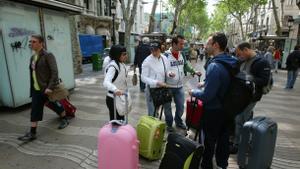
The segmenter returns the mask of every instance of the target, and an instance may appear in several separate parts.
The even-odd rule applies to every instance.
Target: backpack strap
[[[118,76],[119,72],[119,68],[118,70],[114,65],[109,65],[106,69],[106,73],[107,73],[109,68],[112,67],[116,70],[116,71],[112,80],[112,83],[115,81]]]

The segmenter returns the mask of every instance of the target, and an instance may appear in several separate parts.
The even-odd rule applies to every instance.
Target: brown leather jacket
[[[47,88],[50,89],[54,89],[54,88],[58,83],[58,72],[56,60],[53,54],[52,53],[48,53],[46,50],[42,49],[39,54],[38,60],[37,61],[35,65],[36,75],[37,80],[39,85],[42,92]],[[32,69],[31,65],[33,60],[33,55],[30,60],[30,68],[31,90],[32,92],[33,86]]]

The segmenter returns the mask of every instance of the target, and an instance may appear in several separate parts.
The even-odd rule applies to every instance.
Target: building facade
[[[287,56],[294,47],[295,45],[300,43],[300,38],[299,25],[300,21],[299,14],[299,10],[296,4],[296,0],[275,0],[276,7],[274,7],[271,0],[270,0],[264,5],[258,6],[256,22],[255,23],[255,12],[251,10],[243,16],[243,29],[245,33],[246,40],[252,43],[254,47],[258,48],[260,50],[265,50],[269,46],[274,46],[275,48],[279,48],[283,50],[282,67],[285,67],[285,61]],[[243,41],[239,22],[235,19],[232,18],[230,24],[228,32],[230,43],[234,46]],[[277,36],[277,30],[274,12],[274,8],[276,9],[281,29],[281,36]],[[254,31],[254,25],[256,23],[256,28]]]
[[[28,47],[31,34],[40,34],[45,37],[45,48],[54,54],[56,58],[60,77],[64,82],[65,86],[70,89],[75,87],[73,58],[73,45],[71,37],[73,26],[69,16],[80,14],[84,8],[73,4],[60,1],[45,1],[39,0],[17,1],[1,0],[0,3],[0,106],[16,107],[30,102],[30,85],[29,66],[30,58],[33,54],[29,46]]]

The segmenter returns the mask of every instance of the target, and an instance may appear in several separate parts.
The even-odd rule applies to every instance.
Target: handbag
[[[67,97],[69,94],[68,90],[65,87],[61,79],[60,80],[59,78],[58,83],[54,88],[51,93],[48,93],[48,99],[51,101],[59,101],[63,99],[67,98]]]
[[[167,88],[161,87],[163,88],[150,88],[150,96],[151,96],[155,107],[157,107],[164,104],[172,101],[172,95],[171,91]],[[165,83],[166,81],[166,71],[165,64],[163,60],[163,59],[162,57],[163,67],[164,65],[165,77]]]
[[[136,86],[137,84],[137,75],[138,74],[134,73],[132,78],[132,82],[133,86]]]
[[[120,116],[124,116],[124,115],[129,113],[131,111],[132,107],[132,100],[129,92],[126,93],[126,94],[119,96],[115,96],[116,106],[117,111]],[[126,102],[126,98],[127,96],[127,100]]]
[[[167,88],[150,88],[150,94],[152,98],[153,102],[155,106],[156,107],[157,107],[164,104],[168,102],[171,102],[172,100],[172,95],[169,89]]]

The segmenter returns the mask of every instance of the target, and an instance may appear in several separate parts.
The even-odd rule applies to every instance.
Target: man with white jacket
[[[148,56],[144,61],[142,65],[142,72],[141,77],[142,81],[146,84],[146,88],[145,93],[148,111],[148,115],[150,116],[154,116],[155,107],[154,106],[152,98],[150,95],[150,88],[156,88],[167,87],[166,80],[166,76],[170,77],[174,77],[173,73],[169,72],[169,66],[167,58],[163,55],[161,53],[161,48],[160,50],[161,45],[159,41],[154,41],[150,43],[151,51],[151,55]]]
[[[201,72],[197,72],[190,66],[184,57],[181,52],[184,46],[184,37],[180,35],[175,36],[177,37],[172,38],[172,46],[169,50],[165,52],[165,56],[167,57],[169,66],[170,66],[170,72],[174,72],[174,77],[170,78],[167,78],[167,84],[170,89],[172,93],[173,97],[176,106],[175,117],[174,121],[175,119],[176,126],[182,129],[186,129],[186,127],[181,118],[183,114],[184,110],[184,101],[185,103],[183,84],[184,75],[184,71],[194,74],[201,75]],[[163,108],[165,108],[166,124],[167,122],[169,132],[170,132],[174,129],[172,127],[173,123],[173,117],[171,107],[171,103],[169,103]]]

